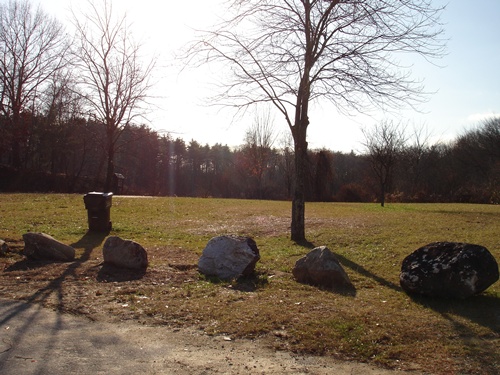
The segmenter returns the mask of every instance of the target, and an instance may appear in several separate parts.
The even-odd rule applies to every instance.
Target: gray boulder
[[[23,234],[23,238],[25,245],[23,254],[29,259],[40,260],[61,261],[66,262],[73,261],[75,257],[75,249],[54,239],[53,237],[44,233],[32,233],[31,232]]]
[[[435,242],[419,248],[403,260],[400,275],[400,284],[404,291],[410,294],[418,294],[433,297],[460,298],[466,298],[482,292],[499,279],[499,271],[497,262],[490,252],[483,246],[464,243],[446,242]]]
[[[124,240],[116,236],[109,236],[106,240],[103,246],[103,259],[105,265],[112,265],[117,267],[133,269],[145,269],[148,265],[148,260],[147,251],[139,244],[130,240]]]
[[[335,255],[325,246],[321,246],[314,249],[305,256],[297,261],[292,271],[295,280],[301,283],[317,286],[334,291],[345,292],[351,295],[354,291],[354,287],[346,273]]]
[[[221,279],[228,280],[234,279],[243,276],[249,276],[254,272],[256,264],[260,258],[259,250],[254,240],[248,237],[230,236],[221,236],[212,238],[207,244],[203,251],[198,263],[198,268],[201,273],[211,276],[215,276]]]

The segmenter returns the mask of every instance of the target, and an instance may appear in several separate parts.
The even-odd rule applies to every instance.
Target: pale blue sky
[[[454,139],[457,135],[474,126],[487,116],[500,115],[500,27],[500,0],[434,0],[435,5],[448,4],[442,18],[448,41],[448,55],[438,62],[441,68],[417,61],[413,69],[415,78],[424,78],[426,90],[436,92],[422,108],[423,114],[410,110],[395,115],[398,119],[419,126],[425,126],[431,134],[434,142]],[[115,0],[115,7],[127,10],[129,18],[134,21],[134,32],[147,49],[159,56],[155,80],[157,83],[154,94],[160,97],[156,102],[160,108],[149,116],[152,128],[169,131],[189,142],[192,138],[203,144],[223,143],[232,146],[242,144],[245,131],[254,121],[253,114],[249,113],[244,118],[234,121],[230,111],[218,112],[201,104],[209,94],[210,70],[190,71],[179,74],[179,67],[172,64],[170,59],[172,54],[192,38],[191,28],[203,28],[213,23],[221,0],[200,0],[193,2],[174,2],[162,0]],[[383,113],[376,113],[370,117],[365,116],[347,117],[338,115],[333,107],[325,102],[311,111],[311,123],[308,130],[310,148],[324,147],[337,151],[362,150],[361,142],[363,138],[360,128],[371,126],[379,120],[390,116]],[[41,5],[45,10],[54,14],[63,22],[68,18],[68,8],[72,0],[40,0]],[[280,116],[274,118],[275,129],[284,133],[289,133]],[[73,4],[82,4],[82,0],[73,0]],[[0,0],[3,4],[8,0]]]

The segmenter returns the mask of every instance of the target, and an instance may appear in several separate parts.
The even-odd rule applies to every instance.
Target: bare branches
[[[270,150],[272,149],[277,137],[274,130],[274,121],[269,110],[256,113],[254,121],[251,127],[246,131],[245,138],[245,142],[247,146],[252,147],[256,147]]]
[[[20,1],[11,1],[7,4],[0,4],[0,83],[1,99],[0,110],[7,117],[18,116],[25,106],[29,105],[36,100],[45,83],[59,70],[65,66],[69,44],[62,25],[56,20],[51,18],[39,8],[33,9],[29,1],[24,0]]]
[[[149,79],[154,66],[154,61],[144,66],[140,64],[140,46],[134,42],[129,31],[126,16],[115,18],[113,12],[111,2],[104,1],[102,10],[94,2],[89,1],[90,12],[83,17],[74,15],[74,23],[77,30],[77,45],[78,66],[81,72],[80,84],[92,109],[97,113],[101,121],[117,129],[129,123],[136,117],[145,115],[142,105],[146,103],[148,98],[148,91],[152,85]]]
[[[364,144],[368,152],[371,162],[373,170],[378,179],[380,187],[380,197],[381,205],[384,206],[385,200],[385,194],[392,178],[393,171],[397,158],[401,154],[407,140],[406,135],[406,126],[399,123],[395,123],[391,121],[383,121],[375,126],[371,131],[365,129],[363,132],[365,139]]]
[[[189,53],[191,57],[197,55],[199,64],[214,61],[229,63],[232,69],[225,77],[226,81],[225,90],[217,99],[236,107],[252,105],[257,102],[270,101],[283,113],[285,108],[295,105],[301,78],[309,73],[310,100],[327,99],[343,111],[363,111],[367,105],[387,107],[397,107],[416,104],[423,99],[423,86],[412,78],[409,70],[397,60],[399,54],[416,53],[428,59],[440,58],[444,51],[444,44],[439,16],[442,9],[433,7],[429,0],[404,0],[366,1],[356,0],[334,1],[265,0],[261,1],[231,2],[234,14],[216,30],[206,32],[197,44],[193,45]]]

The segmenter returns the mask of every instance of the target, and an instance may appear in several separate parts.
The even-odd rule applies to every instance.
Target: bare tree
[[[267,170],[271,168],[271,161],[273,154],[273,146],[276,140],[276,136],[274,131],[273,122],[270,111],[257,113],[252,126],[246,131],[245,140],[245,145],[243,150],[251,176],[255,177],[257,184],[257,190],[258,198],[262,200],[263,180],[264,176]]]
[[[406,141],[405,130],[406,127],[399,124],[395,124],[390,121],[383,121],[370,130],[362,130],[365,137],[364,144],[368,152],[373,170],[378,180],[380,191],[380,202],[383,208],[385,204],[385,195],[392,179],[394,167],[398,157],[402,152]]]
[[[257,113],[251,126],[247,130],[245,136],[245,143],[248,145],[256,145],[264,148],[271,149],[273,146],[277,138],[274,129],[274,120],[271,115],[270,111],[265,111]]]
[[[424,126],[414,126],[411,145],[405,148],[406,166],[405,164],[406,172],[406,178],[408,185],[407,187],[409,196],[414,199],[421,189],[421,178],[424,166],[423,163],[426,155],[431,147],[430,142],[431,135]]]
[[[7,119],[8,129],[3,136],[9,136],[12,150],[12,163],[14,167],[21,167],[20,147],[26,132],[23,128],[22,113],[26,111],[34,112],[36,102],[40,94],[51,77],[64,67],[67,49],[69,45],[67,37],[61,24],[42,11],[40,7],[34,9],[28,0],[14,0],[4,4],[0,4],[0,112]]]
[[[148,98],[148,91],[151,87],[150,76],[155,64],[154,60],[143,66],[140,61],[141,46],[133,41],[126,15],[117,17],[114,13],[111,1],[105,0],[99,3],[89,0],[89,11],[82,16],[74,14],[74,22],[77,32],[76,42],[77,46],[76,54],[81,74],[80,84],[90,107],[97,120],[104,125],[106,132],[105,148],[107,157],[107,169],[104,189],[108,191],[111,187],[114,173],[114,161],[118,138],[123,131],[134,119],[145,115]]]
[[[188,54],[201,64],[214,61],[226,63],[230,67],[224,70],[226,82],[217,100],[221,103],[242,110],[258,103],[271,103],[283,116],[293,135],[295,154],[295,179],[292,209],[291,238],[299,243],[305,240],[305,185],[307,162],[307,133],[310,103],[319,99],[325,99],[333,103],[340,111],[365,111],[367,105],[397,107],[418,102],[423,92],[421,83],[411,78],[410,73],[393,55],[400,53],[418,53],[426,58],[441,57],[445,45],[440,39],[442,32],[439,22],[441,8],[436,8],[430,0],[231,0],[230,4],[234,14],[216,29],[204,33]]]

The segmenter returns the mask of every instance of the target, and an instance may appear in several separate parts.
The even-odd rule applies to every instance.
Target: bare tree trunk
[[[115,145],[114,139],[115,137],[115,130],[114,132],[115,127],[112,125],[108,125],[107,138],[107,168],[105,184],[104,189],[105,192],[110,192],[112,188],[114,172],[114,167]]]
[[[107,162],[107,170],[105,183],[104,190],[106,192],[110,192],[112,188],[113,179],[114,171],[114,157],[108,153]]]
[[[386,184],[382,179],[381,182],[380,186],[381,190],[380,197],[381,207],[384,207],[385,205],[385,198]]]
[[[291,240],[298,242],[304,242],[306,238],[305,235],[305,186],[307,155],[307,151],[306,132],[305,131],[298,131],[294,132],[295,160],[295,180],[293,197],[292,202]]]
[[[309,73],[312,66],[312,61],[310,47],[306,51],[304,73],[302,77],[297,96],[295,108],[295,124],[291,129],[294,141],[295,153],[295,181],[292,205],[291,239],[297,243],[306,242],[305,229],[305,185],[307,165],[307,128],[309,124],[308,109],[310,94],[310,80]],[[307,20],[309,20],[309,12],[305,12],[308,15]],[[310,23],[306,21],[306,27]]]
[[[302,81],[297,99],[295,118],[295,126],[291,128],[294,141],[295,155],[295,180],[292,206],[291,239],[297,243],[306,242],[305,229],[305,185],[307,165],[307,128],[309,124],[308,114],[309,90],[309,79],[307,69]]]

